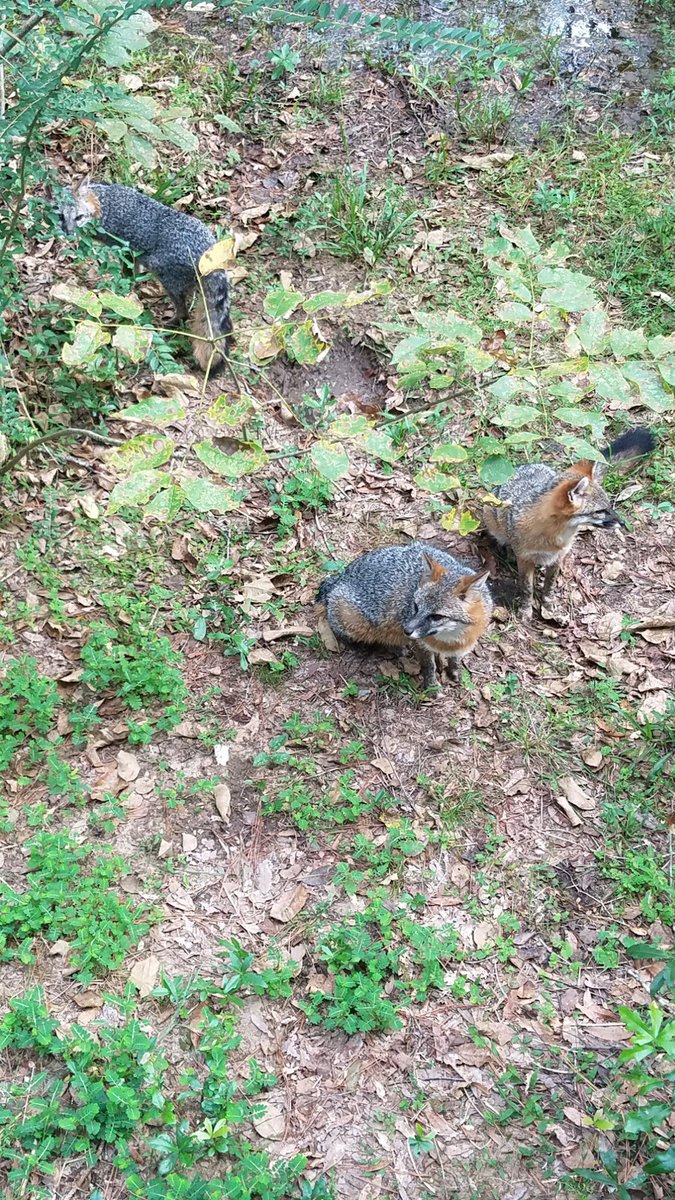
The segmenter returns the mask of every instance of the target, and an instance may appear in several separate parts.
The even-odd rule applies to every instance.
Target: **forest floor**
[[[675,643],[675,454],[666,411],[628,404],[630,423],[654,422],[660,446],[651,460],[612,484],[627,530],[581,538],[561,575],[555,617],[525,625],[514,614],[515,568],[500,563],[495,620],[455,686],[421,695],[414,661],[388,653],[336,649],[314,610],[315,589],[327,572],[368,548],[426,538],[479,567],[481,545],[470,521],[461,537],[444,491],[426,490],[419,477],[438,443],[470,447],[498,435],[486,392],[463,385],[405,392],[390,353],[421,311],[454,311],[482,328],[484,348],[511,345],[496,309],[500,284],[482,254],[485,238],[529,224],[543,247],[561,239],[573,249],[570,265],[594,278],[613,322],[667,337],[675,330],[670,92],[653,81],[625,123],[616,91],[583,91],[591,64],[566,81],[549,40],[532,66],[509,68],[460,108],[438,68],[410,73],[381,58],[358,59],[350,43],[287,32],[302,58],[281,80],[270,78],[271,34],[243,32],[220,12],[159,16],[150,49],[132,62],[140,86],[192,109],[199,154],[170,150],[146,180],[161,198],[236,234],[234,370],[202,385],[180,356],[168,386],[145,364],[125,366],[103,384],[96,428],[120,437],[115,411],[172,387],[188,410],[172,429],[187,440],[202,404],[243,390],[255,405],[255,435],[269,456],[233,514],[180,512],[164,523],[130,507],[105,511],[115,479],[106,447],[86,440],[24,462],[0,503],[1,725],[6,741],[2,848],[3,957],[0,986],[6,1004],[27,997],[69,1037],[75,1022],[120,1047],[134,1014],[160,1059],[163,1100],[110,1146],[88,1133],[65,1153],[39,1152],[14,1194],[65,1198],[202,1195],[149,1189],[157,1172],[224,1178],[223,1159],[158,1137],[169,1101],[196,1128],[227,1115],[227,1137],[244,1138],[243,1164],[305,1156],[303,1195],[359,1197],[530,1200],[605,1196],[672,1144],[675,1122],[664,1047],[652,1047],[647,1066],[618,1061],[635,1031],[619,1008],[644,1016],[658,962],[627,957],[625,939],[672,945]],[[314,366],[279,357],[255,372],[246,359],[246,330],[261,322],[261,297],[280,280],[302,295],[361,289],[384,277],[391,291],[318,323],[330,351]],[[100,284],[100,268],[57,237],[36,230],[25,260],[26,307],[16,316],[14,348],[54,283]],[[136,168],[83,127],[64,122],[49,133],[48,167],[63,185],[84,175],[134,183]],[[333,482],[316,473],[308,453],[331,420],[362,414],[390,433],[399,454],[381,459],[350,449],[348,470]],[[238,979],[237,1042],[226,1022],[218,1027],[233,1093],[195,1114],[189,1074],[217,1079],[217,1053],[199,1041],[206,1007],[223,1012],[222,981]],[[3,1064],[31,1118],[51,1084],[34,1057],[12,1042]],[[17,359],[17,378],[29,412],[61,420],[68,403],[52,393],[38,363]],[[158,323],[170,313],[156,281],[135,286]],[[547,426],[531,454],[562,462],[565,451]],[[631,1194],[668,1197],[668,1177],[651,1174]],[[11,1120],[0,1140],[7,1170],[21,1138]],[[626,412],[606,402],[606,437],[626,425]],[[337,170],[351,191],[342,208],[330,188]],[[248,1090],[267,1111],[233,1112]],[[654,1121],[626,1122],[648,1099]],[[147,1098],[150,1080],[135,1076],[131,1092]],[[358,174],[367,163],[367,198],[358,198]],[[207,1129],[200,1144],[219,1152],[218,1136]],[[260,1194],[288,1195],[277,1177]],[[660,993],[660,1008],[673,1019],[672,996]]]

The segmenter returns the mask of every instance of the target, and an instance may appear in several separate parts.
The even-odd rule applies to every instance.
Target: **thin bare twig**
[[[23,446],[0,465],[0,478],[9,473],[16,464],[38,446],[49,441],[53,441],[72,436],[92,439],[107,445],[117,446],[122,444],[119,440],[110,438],[90,430],[73,427],[64,427],[59,429],[49,431]]]

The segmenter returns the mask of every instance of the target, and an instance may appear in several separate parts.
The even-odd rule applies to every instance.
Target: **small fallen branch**
[[[675,629],[675,615],[655,614],[627,627],[627,632],[632,633],[640,632],[653,629]]]
[[[113,439],[90,430],[73,427],[63,427],[59,429],[49,431],[27,443],[4,461],[0,466],[0,479],[9,473],[19,461],[28,455],[37,447],[47,442],[55,441],[70,437],[80,437],[84,439],[90,439],[107,445],[116,446],[122,444],[119,440]]]

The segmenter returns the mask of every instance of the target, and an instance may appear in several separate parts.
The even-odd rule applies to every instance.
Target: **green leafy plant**
[[[26,845],[29,852],[27,883],[23,892],[19,893],[5,883],[0,883],[0,956],[4,962],[15,957],[26,963],[34,961],[33,943],[37,936],[52,942],[63,939],[69,942],[70,962],[81,981],[90,981],[97,973],[113,971],[123,963],[128,950],[138,943],[148,930],[154,915],[147,906],[120,899],[115,886],[128,869],[120,857],[102,856],[89,846],[76,844],[66,833],[39,833]]]
[[[278,80],[294,73],[300,62],[301,56],[299,52],[294,51],[288,43],[284,43],[282,46],[271,50],[268,54],[268,58],[272,66],[272,80]]]
[[[369,182],[367,165],[358,172],[349,167],[334,174],[326,192],[318,193],[303,205],[296,214],[296,226],[300,229],[321,236],[327,250],[339,256],[363,258],[369,266],[373,266],[410,241],[411,229],[414,219],[412,205],[401,188],[389,184],[381,193],[374,190]]]
[[[130,741],[148,741],[154,727],[172,729],[181,719],[186,709],[186,688],[180,670],[181,656],[173,650],[169,641],[137,622],[124,632],[102,622],[95,622],[81,651],[83,667],[82,682],[95,692],[112,690],[132,713],[142,713],[144,718],[141,724],[129,718]],[[163,713],[156,721],[145,716],[147,710],[158,704],[162,705]]]

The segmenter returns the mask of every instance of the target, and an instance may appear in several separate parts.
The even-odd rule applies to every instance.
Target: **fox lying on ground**
[[[483,510],[483,524],[498,543],[511,547],[517,560],[522,596],[521,616],[528,621],[532,616],[535,573],[538,567],[544,567],[544,579],[541,597],[542,603],[546,602],[556,581],[562,562],[580,531],[592,529],[613,529],[623,524],[601,484],[609,465],[621,461],[630,463],[652,452],[656,440],[647,428],[635,428],[624,433],[602,452],[607,462],[579,461],[561,473],[544,464],[525,465],[517,469],[509,480],[494,490],[499,499],[508,503],[499,507],[486,505]]]
[[[324,605],[328,622],[335,636],[343,641],[397,647],[409,645],[415,649],[422,667],[422,680],[425,690],[437,683],[435,656],[447,657],[450,674],[457,678],[460,659],[471,649],[488,626],[492,610],[492,600],[486,584],[487,570],[476,574],[470,567],[435,547],[421,542],[414,542],[406,546],[389,546],[361,555],[340,574],[322,582],[316,600]]]

